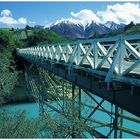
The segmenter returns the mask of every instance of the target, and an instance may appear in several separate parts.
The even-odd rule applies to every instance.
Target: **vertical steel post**
[[[118,106],[115,105],[115,112],[114,125],[114,138],[117,138],[118,125]]]
[[[120,114],[120,127],[124,126],[123,125],[123,116],[122,118],[123,113],[123,109],[121,109]],[[120,129],[120,134],[119,138],[122,138],[123,137],[123,133]]]
[[[79,65],[80,59],[80,53],[81,49],[80,48],[80,44],[78,44],[77,55],[77,65]]]
[[[72,84],[72,119],[73,117],[72,121],[73,119],[72,126],[72,138],[75,138],[75,132],[74,125],[75,111],[75,104],[74,100],[75,94],[75,86],[76,85]]]
[[[98,48],[95,40],[94,39],[93,48],[93,52],[94,56],[93,54],[94,58],[93,57],[94,64],[93,62],[94,66],[94,69],[96,69],[97,65],[98,60],[97,62],[98,56]]]
[[[124,65],[124,57],[125,51],[124,40],[122,40],[122,37],[120,37],[119,42],[120,51],[119,52],[119,73],[120,77],[123,71]],[[118,49],[119,49],[119,48],[118,47]]]
[[[79,86],[79,104],[78,117],[79,121],[81,118],[81,88]],[[81,132],[79,131],[78,133],[79,137],[78,135],[79,139],[81,136]]]
[[[66,101],[66,109],[67,111],[68,101],[68,84],[66,80],[66,92],[65,96],[66,100],[65,103]]]
[[[69,44],[67,44],[66,48],[65,46],[66,50],[66,62],[68,63],[69,50],[68,49]]]
[[[80,121],[81,118],[81,88],[79,86],[79,108],[78,117]]]
[[[113,116],[112,118],[113,110],[113,104],[111,103],[110,115],[111,115],[110,119],[110,123],[114,122],[113,121]],[[112,125],[110,125],[110,133],[112,129]],[[111,135],[108,137],[111,138]]]
[[[44,115],[44,106],[41,100],[39,98],[39,115],[42,116]]]
[[[140,54],[140,41],[138,44],[138,51]]]
[[[44,108],[43,97],[42,97],[44,94],[44,85],[42,80],[41,69],[40,67],[39,72],[39,83],[42,83],[40,84],[39,85],[39,94],[38,92],[39,96],[38,94],[39,98],[38,101],[39,99],[39,115],[42,116],[44,115]]]
[[[63,105],[62,108],[63,108],[62,110],[64,113],[65,109],[65,97],[64,93],[65,95],[64,91],[64,87],[65,83],[64,85],[64,79],[62,83],[62,89],[63,99],[62,103],[63,101]]]

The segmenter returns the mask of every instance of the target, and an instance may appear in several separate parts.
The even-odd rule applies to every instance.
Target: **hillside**
[[[136,25],[131,21],[128,25],[122,24],[123,23],[118,24],[112,21],[109,21],[103,24],[98,22],[93,21],[91,22],[87,22],[87,23],[83,25],[82,23],[73,21],[69,19],[70,20],[66,19],[68,20],[63,20],[57,21],[50,26],[49,29],[71,40],[78,40],[98,38],[102,37],[106,37],[122,35],[139,34],[140,32],[140,24],[136,24]]]
[[[17,48],[22,48],[30,46],[32,46],[40,44],[53,43],[66,41],[66,39],[49,30],[49,29],[30,28],[20,29],[16,29],[10,28],[12,29],[6,28],[1,28],[0,31],[0,104],[8,101],[10,101],[8,102],[22,100],[17,98],[18,97],[23,97],[23,101],[27,100],[27,96],[25,96],[21,95],[25,93],[26,92],[21,93],[21,92],[16,93],[18,92],[14,89],[18,89],[18,87],[22,87],[19,85],[21,85],[20,81],[22,81],[18,79],[22,79],[23,75],[22,70],[17,69],[14,55],[13,54],[14,49]],[[23,85],[25,85],[26,84],[21,84]],[[15,96],[16,98],[13,97]]]
[[[109,21],[105,23],[104,24],[93,20],[92,21],[88,21],[85,23],[84,23],[81,21],[77,21],[69,19],[64,19],[66,20],[59,20],[54,23],[51,25],[50,25],[49,29],[67,38],[72,40],[81,39],[86,39],[90,38],[96,34],[103,35],[105,34],[118,32],[122,30],[124,30],[125,24],[119,23],[121,24],[118,24],[112,21]]]
[[[136,34],[140,34],[140,24],[135,24],[137,25],[132,24],[134,25],[127,24],[129,25],[126,25],[124,30],[122,31],[118,31],[120,32],[106,34],[102,35],[96,34],[96,36],[91,37],[93,38],[97,38],[106,37],[119,36],[132,35]]]

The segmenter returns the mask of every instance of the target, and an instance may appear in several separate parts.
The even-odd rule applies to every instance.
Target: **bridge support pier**
[[[123,125],[123,116],[122,118],[123,113],[123,109],[120,109],[120,127],[124,126]],[[120,131],[119,138],[123,138],[123,134],[121,130]]]
[[[72,84],[72,138],[73,138],[77,137],[75,135],[75,124],[74,126],[75,122],[74,124],[75,114],[75,86],[76,85]]]
[[[63,98],[63,102],[62,100],[63,104],[63,106],[62,109],[63,107],[62,111],[65,112],[65,92],[64,88],[65,84],[63,80],[62,83],[62,92],[63,96],[62,94]]]
[[[78,117],[80,121],[81,118],[81,88],[79,86],[79,108]]]
[[[46,77],[46,81],[44,81],[44,77],[38,77],[37,79],[33,79],[37,76],[33,76],[28,73],[28,81],[30,87],[31,85],[32,89],[31,90],[36,98],[39,104],[40,113],[41,117],[46,110],[44,110],[44,105],[46,105],[52,110],[49,112],[54,111],[67,119],[69,119],[70,124],[71,123],[68,127],[70,131],[65,134],[66,138],[70,137],[75,138],[83,138],[84,136],[83,132],[87,131],[92,137],[99,138],[106,138],[110,136],[111,137],[118,138],[118,137],[122,138],[122,133],[124,132],[136,135],[138,136],[140,134],[135,132],[130,129],[126,129],[123,125],[123,119],[127,119],[137,121],[135,122],[140,122],[139,120],[125,116],[122,109],[121,111],[116,105],[114,112],[113,109],[111,111],[107,109],[106,108],[103,103],[104,99],[100,98],[100,100],[98,100],[97,96],[88,91],[69,82],[68,82],[61,78],[56,76],[53,77],[51,74],[46,72],[48,77]],[[104,120],[100,119],[93,116],[95,112],[100,111],[100,113],[106,113],[114,121],[110,121],[106,122]],[[101,127],[111,128],[109,134],[107,135],[99,131],[97,128],[103,128]],[[83,101],[83,97],[90,97],[96,105],[86,103]],[[84,106],[87,108],[92,110],[91,111],[88,116],[86,113],[85,117],[83,113],[85,108],[81,108]],[[49,83],[55,83],[51,88],[46,90],[46,88],[43,88]],[[43,96],[48,96],[49,99],[47,103],[46,99]],[[56,104],[57,102],[58,108],[56,105],[50,104],[54,101]],[[56,98],[49,98],[51,95]],[[114,94],[114,103],[115,101],[115,92]],[[75,123],[80,122],[79,125]],[[87,96],[84,95],[84,91],[86,94]],[[37,80],[38,78],[41,80]],[[49,79],[52,78],[52,80]],[[67,128],[67,123],[66,126]],[[83,129],[81,130],[78,129]]]
[[[40,98],[42,97],[39,97],[39,102],[38,100],[39,108],[39,116],[42,116],[40,117],[44,116],[45,111],[44,108],[44,103],[41,101],[44,101]]]
[[[117,136],[118,132],[117,134],[118,128],[118,113],[119,109],[118,111],[118,106],[115,105],[115,112],[114,125],[113,124],[114,130],[114,138],[117,138]]]

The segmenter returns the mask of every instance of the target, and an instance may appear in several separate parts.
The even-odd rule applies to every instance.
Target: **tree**
[[[28,25],[26,25],[25,29],[28,30],[32,29],[33,28]]]
[[[125,31],[129,29],[135,25],[132,20],[128,25],[126,25],[124,29]]]
[[[49,30],[50,29],[44,29],[34,28],[32,31],[32,35],[28,37],[28,46],[32,46],[40,44],[45,44],[49,43],[47,44],[53,43],[66,41],[66,39]]]
[[[11,28],[11,31],[14,31],[14,28]]]
[[[41,121],[35,119],[29,120],[26,118],[26,114],[25,111],[16,112],[11,114],[10,112],[2,111],[0,111],[0,138],[35,138],[39,137],[40,126],[41,126],[39,122]]]
[[[100,36],[96,31],[93,37],[94,38],[98,38]]]
[[[6,48],[11,48],[14,44],[14,40],[12,34],[9,30],[0,30],[0,52],[4,52],[2,51]]]
[[[65,41],[65,39],[52,32],[47,29],[32,29],[31,31],[31,35],[28,36],[28,43],[26,43],[26,40],[21,39],[21,32],[26,30],[28,32],[29,27],[27,25],[27,29],[21,30],[16,30],[10,29],[12,30],[6,29],[0,29],[0,103],[1,105],[6,102],[7,104],[7,99],[5,98],[11,97],[8,95],[12,95],[13,89],[17,86],[15,86],[19,77],[19,72],[16,68],[14,57],[12,55],[13,50],[20,47],[27,46],[28,44],[32,45],[36,45],[43,42],[44,43],[51,43]],[[2,112],[0,110],[0,138],[32,138],[41,137],[40,133],[39,133],[42,127],[42,123],[40,124],[41,121],[35,120],[27,120],[24,113],[17,113],[17,114]],[[54,132],[54,135],[59,136],[55,134],[58,132]],[[57,127],[61,130],[60,126]],[[11,116],[8,114],[12,114]]]

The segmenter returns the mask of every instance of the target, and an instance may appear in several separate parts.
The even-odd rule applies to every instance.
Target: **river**
[[[37,103],[19,103],[17,104],[12,104],[4,106],[3,109],[9,110],[13,112],[13,113],[17,111],[24,110],[26,111],[26,115],[28,119],[39,117],[39,107]],[[97,111],[92,117],[105,122],[108,122],[110,118],[108,115],[100,111]],[[130,121],[126,120],[123,121],[123,126],[126,127],[139,131],[140,131],[140,124]],[[96,130],[99,130],[105,134],[107,134],[110,128],[104,127],[102,127]],[[139,138],[130,134],[126,133],[123,132],[123,138]],[[84,114],[84,116],[87,116],[91,111],[90,109],[84,108],[82,114]],[[88,99],[90,98],[84,97],[82,102],[87,102],[88,100],[88,104],[93,105],[92,101],[90,100]],[[111,106],[110,103],[106,102],[105,103],[104,101],[103,106],[108,108],[108,110]],[[124,114],[132,117],[132,116],[136,118],[137,118],[137,117],[125,111]],[[51,104],[58,108],[58,106],[57,106],[55,101],[53,102],[51,102]],[[98,99],[96,100],[101,100],[97,97]],[[90,136],[89,137],[90,139]]]

